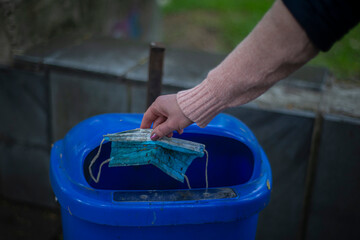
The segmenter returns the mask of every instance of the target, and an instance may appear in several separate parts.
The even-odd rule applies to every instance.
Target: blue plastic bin
[[[106,114],[90,118],[80,123],[71,130],[64,139],[57,141],[52,148],[50,171],[51,185],[60,204],[64,239],[87,239],[175,239],[207,239],[255,239],[258,214],[269,202],[272,183],[271,169],[267,158],[251,131],[239,120],[228,115],[220,114],[204,129],[191,124],[181,136],[174,136],[205,144],[209,155],[208,173],[209,179],[209,190],[205,192],[205,157],[195,159],[186,172],[192,187],[190,191],[185,184],[173,179],[154,166],[150,165],[109,168],[103,165],[100,181],[95,184],[89,176],[88,167],[91,160],[97,151],[103,135],[138,128],[142,118],[142,114]],[[105,143],[93,171],[97,173],[100,162],[108,158],[110,154],[110,143]]]

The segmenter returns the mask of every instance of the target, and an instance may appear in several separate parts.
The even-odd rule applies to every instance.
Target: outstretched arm
[[[278,0],[266,14],[253,30],[224,60],[221,64],[209,72],[207,77],[202,83],[191,89],[179,92],[175,95],[160,96],[149,108],[144,115],[141,128],[149,128],[154,121],[153,140],[157,139],[170,134],[175,130],[180,131],[194,122],[201,127],[205,127],[216,115],[226,108],[244,104],[258,97],[278,81],[289,75],[315,56],[318,52],[317,48],[312,44],[305,32],[282,2]]]

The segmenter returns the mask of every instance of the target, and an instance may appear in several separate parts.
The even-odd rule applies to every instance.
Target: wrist
[[[177,93],[177,101],[180,108],[186,117],[197,124],[200,127],[204,127],[219,113],[224,109],[223,101],[218,97],[216,93],[207,79],[202,82],[202,83],[191,89],[181,91]]]

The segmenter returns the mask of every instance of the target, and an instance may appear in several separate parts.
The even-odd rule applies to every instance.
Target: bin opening
[[[237,185],[245,183],[251,178],[254,167],[254,158],[249,148],[244,144],[234,139],[220,136],[190,133],[185,133],[181,135],[174,134],[174,137],[197,142],[204,144],[209,155],[208,173],[209,187],[225,187]],[[169,176],[158,168],[152,165],[117,167],[108,167],[108,163],[102,167],[100,180],[97,184],[91,179],[88,168],[91,161],[98,151],[98,146],[87,155],[84,161],[83,167],[84,175],[90,186],[97,189],[120,190],[159,190],[188,189],[186,182],[182,183]],[[186,172],[192,188],[205,188],[205,172],[206,156],[194,159]],[[104,143],[98,159],[92,167],[94,173],[98,173],[100,164],[105,160],[109,158],[111,149],[111,142]]]

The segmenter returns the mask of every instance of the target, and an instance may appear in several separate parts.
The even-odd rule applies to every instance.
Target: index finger
[[[150,128],[152,123],[156,120],[159,116],[155,114],[152,110],[152,109],[151,105],[146,112],[144,114],[141,124],[140,128],[144,129],[145,128]]]

